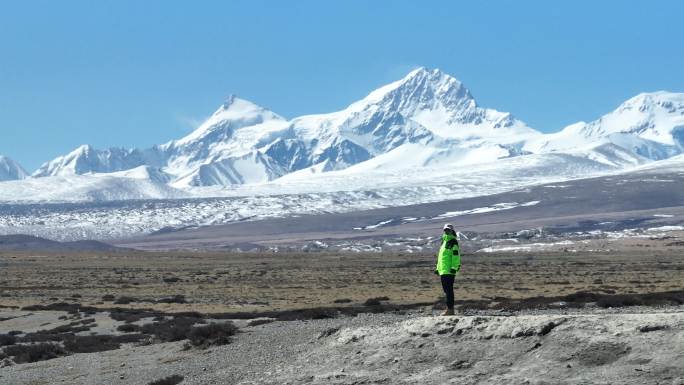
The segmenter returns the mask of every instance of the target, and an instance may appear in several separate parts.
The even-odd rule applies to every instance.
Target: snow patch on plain
[[[468,210],[447,212],[434,218],[445,218],[466,215],[478,214],[497,211],[508,210],[513,209],[519,207],[527,207],[537,205],[541,201],[532,201],[520,204],[516,202],[504,203],[500,203],[485,207],[476,208]]]

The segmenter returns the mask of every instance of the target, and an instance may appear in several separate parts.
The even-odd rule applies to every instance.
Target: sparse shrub
[[[141,328],[141,333],[153,335],[162,341],[167,342],[178,341],[183,340],[188,338],[188,335],[193,325],[199,322],[204,322],[201,318],[176,316],[171,319],[161,321],[143,325]]]
[[[38,333],[49,334],[77,333],[90,330],[95,324],[85,325],[80,325],[80,322],[73,322],[66,325],[61,325],[51,329],[38,331]]]
[[[369,298],[364,302],[364,306],[377,306],[381,305],[381,303],[378,299],[374,298]]]
[[[231,321],[221,323],[214,323],[203,326],[192,327],[188,335],[188,338],[191,344],[197,347],[204,347],[227,344],[231,342],[231,337],[236,333],[238,329]]]
[[[583,291],[579,291],[577,292],[563,297],[563,301],[569,302],[582,303],[595,302],[599,299],[600,295],[596,293],[589,292]]]
[[[64,340],[64,346],[66,350],[75,353],[89,353],[112,350],[120,348],[120,343],[110,336],[104,335],[96,335],[92,336],[72,336]]]
[[[22,308],[22,310],[29,311],[44,311],[48,310],[57,311],[64,311],[70,314],[78,314],[82,307],[79,303],[73,303],[59,302],[46,305],[33,305],[27,306]]]
[[[181,312],[173,313],[172,316],[177,317],[183,317],[196,318],[198,323],[205,323],[204,319],[204,315],[198,312],[194,311],[187,311],[185,312]]]
[[[111,294],[105,294],[107,295],[103,295],[101,299],[103,300],[101,301],[110,301],[110,302],[115,300],[115,296]]]
[[[165,297],[158,300],[155,302],[162,303],[177,303],[181,304],[186,303],[186,299],[185,299],[184,295],[176,295],[169,297]]]
[[[129,304],[133,302],[139,302],[139,300],[137,298],[128,296],[121,296],[115,300],[114,303],[115,304]]]
[[[90,353],[119,349],[121,343],[128,343],[137,342],[146,337],[141,334],[128,334],[119,336],[107,335],[75,336],[76,335],[65,335],[63,340],[64,348],[71,353]]]
[[[323,319],[334,318],[338,315],[338,311],[336,309],[318,308],[312,308],[310,309],[305,309],[285,311],[279,312],[275,314],[276,318],[281,321],[303,320],[308,319]],[[258,317],[258,314],[254,314],[251,318]]]
[[[138,321],[143,318],[158,316],[158,312],[151,312],[146,310],[128,309],[115,309],[110,312],[110,318],[111,318],[117,321],[122,321],[126,323],[130,323]]]
[[[336,333],[340,330],[340,327],[332,327],[325,330],[319,334],[318,339],[324,338],[332,335]]]
[[[28,333],[24,336],[19,339],[20,342],[41,342],[60,341],[64,338],[64,334],[50,334],[43,331],[39,331],[34,333]]]
[[[163,280],[163,282],[168,283],[172,283],[179,282],[180,280],[180,278],[176,277],[164,277]]]
[[[133,324],[124,324],[117,327],[118,332],[119,331],[127,333],[136,332],[140,330],[140,326]]]
[[[161,379],[150,382],[148,385],[174,385],[178,384],[184,380],[184,377],[180,375],[172,375]]]
[[[332,302],[335,303],[348,303],[352,302],[352,300],[347,298],[342,298],[344,299],[336,299]]]
[[[644,333],[655,331],[664,330],[670,329],[669,325],[644,325],[637,328],[638,331]]]
[[[596,303],[596,305],[603,308],[616,307],[621,307],[641,305],[643,302],[638,297],[631,295],[614,295],[610,296],[605,296],[599,299]]]
[[[4,348],[4,353],[8,356],[13,357],[13,361],[17,364],[34,362],[52,359],[69,354],[60,346],[52,343],[38,343],[40,344],[20,345],[13,345]]]
[[[673,291],[660,293],[651,293],[643,295],[642,298],[645,304],[652,306],[670,304],[680,305],[684,304],[684,290],[677,291]]]
[[[15,336],[10,334],[0,334],[0,346],[6,346],[13,345],[15,344],[17,340]]]
[[[389,299],[388,297],[384,296],[383,297],[379,297],[369,298],[364,302],[364,306],[377,306],[381,305],[381,301],[388,301]]]

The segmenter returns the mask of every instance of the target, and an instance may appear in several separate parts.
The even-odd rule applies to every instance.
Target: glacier
[[[234,186],[230,189],[214,186],[190,189],[197,195],[176,196],[171,199],[143,199],[50,201],[52,192],[43,192],[46,203],[30,203],[24,202],[0,204],[0,234],[26,233],[57,240],[71,240],[88,239],[115,240],[162,230],[214,225],[234,222],[312,214],[336,213],[432,202],[494,194],[546,183],[554,183],[594,176],[639,172],[647,176],[674,173],[684,174],[684,155],[679,155],[669,159],[653,162],[625,171],[615,172],[613,168],[601,163],[565,154],[542,154],[509,158],[459,169],[425,168],[408,174],[404,171],[373,171],[366,174],[345,174],[346,169],[289,181],[280,179],[267,183]]]

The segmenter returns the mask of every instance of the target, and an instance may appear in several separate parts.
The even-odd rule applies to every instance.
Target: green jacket
[[[443,234],[440,248],[437,257],[437,261],[435,271],[440,275],[455,275],[460,269],[461,264],[459,246],[456,237],[450,234]]]

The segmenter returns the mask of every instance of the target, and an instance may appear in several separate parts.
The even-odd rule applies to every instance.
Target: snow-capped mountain
[[[557,152],[583,152],[604,163],[619,166],[640,164],[655,160],[662,160],[684,152],[684,94],[660,91],[651,93],[642,93],[622,103],[617,109],[590,123],[580,122],[568,126],[559,132],[545,135],[527,143],[525,149],[534,153]]]
[[[478,164],[497,164],[498,159],[547,154],[569,154],[563,158],[578,164],[573,170],[616,170],[670,157],[684,152],[684,94],[660,92],[639,95],[625,102],[614,111],[591,123],[579,122],[556,133],[544,134],[531,128],[510,114],[478,106],[470,91],[458,80],[438,70],[419,68],[397,81],[381,87],[344,109],[333,113],[302,116],[289,120],[265,108],[234,96],[229,97],[216,112],[193,132],[183,138],[146,149],[114,149],[98,150],[86,145],[42,165],[32,176],[37,177],[91,174],[149,181],[158,192],[172,187],[175,196],[191,187],[264,184],[286,176],[285,180],[307,179],[310,175],[345,170],[343,178],[358,177],[384,171],[393,172],[433,167],[457,168]]]
[[[407,166],[425,166],[438,160],[451,149],[457,156],[449,157],[453,160],[463,159],[474,151],[480,153],[482,162],[513,155],[526,139],[542,135],[509,114],[479,107],[469,91],[456,79],[440,71],[421,68],[411,72],[404,78],[375,90],[363,99],[352,104],[344,110],[329,114],[303,116],[293,120],[291,126],[312,154],[307,160],[312,171],[327,171],[343,169],[393,151],[401,152],[417,147],[435,156],[427,156],[417,163],[401,162]]]
[[[16,180],[25,179],[28,175],[21,165],[8,157],[0,155],[0,181]]]
[[[136,149],[111,148],[104,150],[98,150],[89,145],[83,145],[68,154],[45,163],[31,175],[35,177],[77,175],[96,173],[106,173],[127,170],[143,165],[155,164],[156,157],[154,149],[141,151]]]
[[[184,138],[145,150],[116,148],[97,150],[85,145],[66,155],[46,163],[34,173],[34,177],[116,172],[144,165],[157,168],[177,187],[239,184],[269,181],[289,173],[306,168],[320,172],[343,169],[412,143],[427,147],[440,157],[449,149],[457,148],[460,158],[473,151],[480,156],[480,162],[518,154],[524,140],[541,135],[507,113],[479,107],[469,91],[456,79],[440,71],[421,68],[410,72],[405,78],[375,90],[365,98],[340,111],[328,114],[302,116],[289,121],[264,108],[245,100],[232,96],[200,127]]]

